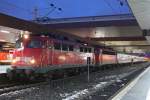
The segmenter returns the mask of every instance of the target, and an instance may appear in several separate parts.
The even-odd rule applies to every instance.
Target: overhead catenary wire
[[[40,20],[46,21],[44,20],[49,20],[49,15],[55,11],[55,10],[62,11],[62,8],[60,8],[56,6],[54,5],[56,4],[51,3],[50,2],[49,7],[45,8],[38,9],[41,10],[47,10],[45,9],[50,10],[48,12],[41,17],[38,18],[38,22]]]
[[[123,13],[122,8],[125,4],[126,1],[124,0],[117,0],[119,4],[119,7],[118,7],[120,14]]]
[[[61,9],[62,11],[62,9],[55,6],[54,4],[50,3],[51,4],[48,3],[49,6],[45,8],[39,8],[39,7],[31,9],[32,10],[28,9],[27,9],[15,4],[16,3],[11,3],[7,1],[3,0],[1,0],[1,4],[3,4],[5,6],[10,6],[8,7],[13,8],[12,11],[13,9],[20,10],[22,11],[20,12],[27,12],[29,14],[34,16],[35,17],[35,9],[37,9],[37,10],[36,14],[37,13],[36,15],[40,15],[40,13],[38,11],[45,10],[49,10],[50,8],[50,11],[49,11],[43,16],[46,17],[51,13],[57,9],[60,11]],[[3,12],[5,12],[5,10],[0,10]],[[54,6],[55,7],[52,6],[53,4]]]

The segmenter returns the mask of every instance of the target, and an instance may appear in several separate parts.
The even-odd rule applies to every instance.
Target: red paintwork
[[[117,63],[117,60],[116,55],[112,55],[102,54],[95,54],[95,60],[96,64],[112,64]]]
[[[117,62],[116,55],[109,55],[103,54],[102,56],[102,60],[103,62],[101,63],[106,64],[112,64]]]
[[[97,48],[95,50],[95,64],[99,64],[97,65],[104,64],[112,64],[117,63],[117,55],[116,54],[112,55],[108,54],[102,54],[103,49]],[[107,51],[108,51],[108,50],[107,49]]]

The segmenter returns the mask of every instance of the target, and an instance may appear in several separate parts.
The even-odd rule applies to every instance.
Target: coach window
[[[69,45],[69,51],[73,51],[74,50],[73,45]]]
[[[67,51],[68,51],[68,45],[66,44],[62,44],[62,50]]]
[[[111,55],[115,55],[115,52],[111,51],[105,51],[105,50],[101,53]]]
[[[61,50],[61,44],[59,43],[54,43],[54,49]]]

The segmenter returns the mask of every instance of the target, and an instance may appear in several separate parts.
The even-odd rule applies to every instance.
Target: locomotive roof
[[[114,51],[111,47],[105,46],[104,44],[100,44],[90,40],[81,38],[81,37],[76,36],[64,35],[66,33],[62,32],[64,33],[59,32],[59,34],[55,32],[47,33],[48,32],[45,32],[41,33],[37,33],[33,34],[35,33],[29,35],[34,36],[43,36],[41,35],[47,36],[53,39],[62,40],[72,42],[83,44],[87,44],[96,48],[101,48]]]

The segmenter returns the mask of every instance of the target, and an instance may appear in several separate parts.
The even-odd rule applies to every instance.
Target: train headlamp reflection
[[[29,61],[31,62],[29,63],[34,64],[35,62],[35,60],[33,59]]]
[[[17,61],[18,60],[14,59],[13,58],[12,63],[16,63]]]
[[[32,57],[17,57],[13,59],[12,62],[12,63],[23,62],[27,64],[35,64],[35,59]]]
[[[27,35],[26,33],[24,36],[25,39],[28,39],[29,37],[28,33]]]

